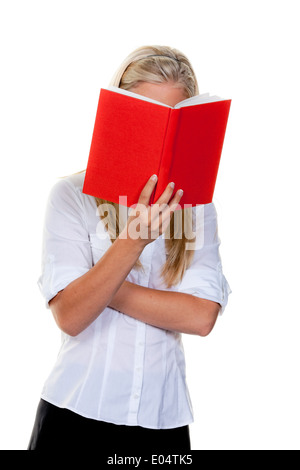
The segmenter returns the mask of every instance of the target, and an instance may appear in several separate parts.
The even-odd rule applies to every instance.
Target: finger
[[[174,212],[176,209],[178,205],[183,194],[183,190],[181,189],[179,189],[176,193],[172,200],[170,201],[169,206],[170,212]]]
[[[156,230],[159,227],[162,232],[163,232],[169,224],[173,213],[177,209],[181,209],[181,206],[179,204],[181,198],[183,194],[183,190],[179,189],[168,205],[167,203],[161,204],[155,204],[151,207],[152,223],[151,228],[153,225]]]
[[[142,204],[146,206],[150,205],[149,204],[150,198],[153,191],[155,187],[157,180],[157,175],[152,175],[148,181],[147,182],[140,194],[139,201],[138,199],[138,204]]]
[[[151,208],[151,214],[153,219],[156,215],[156,217],[161,214],[165,214],[170,212],[170,209],[173,213],[176,209],[181,198],[183,194],[183,190],[181,189],[176,192],[176,193],[170,202],[168,204],[167,202],[159,203],[159,199]],[[170,189],[171,190],[173,191],[172,187],[172,185]],[[165,191],[165,193],[168,189],[168,186]]]
[[[161,204],[168,203],[173,193],[174,187],[175,187],[175,183],[174,182],[170,182],[166,187],[164,191],[156,202],[156,204]]]
[[[158,211],[163,213],[165,212],[174,211],[178,205],[183,194],[183,190],[181,189],[177,191],[172,199],[169,203],[160,204],[157,204],[158,209],[159,207]],[[156,203],[153,207],[153,209],[155,209]]]

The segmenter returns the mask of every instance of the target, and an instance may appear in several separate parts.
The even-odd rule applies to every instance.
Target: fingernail
[[[156,174],[155,174],[153,175],[152,175],[150,179],[154,181],[157,181],[158,178]]]
[[[179,191],[178,189],[178,193],[181,197],[183,195],[183,191],[181,188]]]
[[[175,186],[175,184],[176,183],[173,182],[169,183],[169,186],[172,188],[176,187]]]

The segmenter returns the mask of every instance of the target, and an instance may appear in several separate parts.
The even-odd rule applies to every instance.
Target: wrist
[[[135,239],[129,234],[128,227],[125,227],[119,235],[118,239],[123,240],[125,240],[130,249],[137,253],[139,255],[140,255],[145,247],[149,242],[149,240],[147,239],[143,239],[138,236],[137,235]]]
[[[129,282],[125,280],[114,295],[109,304],[110,307],[118,311],[123,313],[124,308],[126,299],[128,296],[128,290],[130,289]]]

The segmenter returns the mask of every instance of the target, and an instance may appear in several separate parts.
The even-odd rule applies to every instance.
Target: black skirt
[[[190,449],[189,426],[164,430],[156,430],[135,426],[117,425],[83,417],[69,410],[57,407],[41,399],[38,407],[35,421],[30,441],[27,450],[43,450],[69,452],[95,451],[108,456],[120,452],[135,455],[146,453],[150,454],[157,453],[187,453]]]

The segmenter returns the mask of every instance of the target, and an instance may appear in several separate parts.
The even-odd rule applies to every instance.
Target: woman
[[[180,202],[183,188],[174,188],[174,183],[170,182],[155,205],[150,208],[149,201],[157,181],[157,175],[150,176],[140,195],[137,208],[125,218],[117,204],[82,194],[85,172],[61,180],[55,185],[50,195],[46,215],[44,236],[43,269],[39,284],[42,292],[62,333],[62,345],[55,365],[44,386],[29,446],[31,450],[80,450],[95,449],[108,453],[112,451],[141,452],[167,451],[185,452],[190,450],[189,425],[194,419],[185,379],[185,362],[180,333],[206,336],[212,330],[220,310],[224,310],[230,290],[222,271],[217,230],[217,217],[213,204],[174,211]],[[113,79],[112,85],[149,97],[171,106],[198,93],[197,81],[191,64],[179,50],[159,46],[139,48],[127,58]],[[202,211],[204,219],[201,229],[202,246],[187,247],[191,237],[187,229],[179,239],[176,235],[178,227],[185,220],[190,228],[198,212]],[[146,233],[147,237],[132,236],[138,218],[140,233]],[[117,217],[117,232],[113,233],[114,217]],[[197,243],[195,234],[192,242]]]

